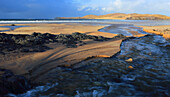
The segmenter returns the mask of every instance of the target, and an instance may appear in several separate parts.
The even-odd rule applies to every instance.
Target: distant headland
[[[130,14],[118,13],[112,13],[114,14],[99,15],[88,15],[81,17],[57,17],[54,19],[112,19],[127,20],[170,20],[170,17],[168,16],[157,14],[140,14],[134,13]]]

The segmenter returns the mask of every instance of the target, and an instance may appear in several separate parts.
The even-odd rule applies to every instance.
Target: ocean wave
[[[86,20],[88,19],[76,20],[72,19],[68,20],[70,19],[66,20],[33,20],[35,19],[31,20],[33,19],[24,20],[20,19],[22,20],[0,20],[0,24],[20,24],[35,23],[102,23],[117,24],[123,24],[121,23],[126,24],[131,24],[143,26],[148,26],[163,25],[170,25],[170,20],[104,20],[90,19]]]
[[[11,21],[13,20],[9,21],[0,21],[0,24],[7,23],[58,23],[71,22],[103,22],[103,21],[95,20],[31,20],[25,21],[27,20],[23,21],[19,20]],[[109,22],[107,21],[105,21],[105,22]]]

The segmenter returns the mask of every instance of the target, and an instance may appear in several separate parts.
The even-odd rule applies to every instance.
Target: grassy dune
[[[98,15],[88,15],[81,17],[58,17],[55,19],[114,19],[129,20],[170,20],[170,17],[164,15],[156,14],[140,14],[134,13],[130,14],[118,13],[114,13],[112,14],[102,15],[96,16]]]

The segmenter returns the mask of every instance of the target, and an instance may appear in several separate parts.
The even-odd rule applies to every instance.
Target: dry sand
[[[152,33],[156,34],[161,35],[165,38],[168,39],[170,39],[170,25],[164,25],[160,26],[140,26],[143,27],[144,31],[149,32],[147,33]]]

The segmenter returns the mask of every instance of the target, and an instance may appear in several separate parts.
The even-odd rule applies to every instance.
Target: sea
[[[106,19],[108,20],[104,19],[0,19],[0,24],[21,24],[36,23],[92,23],[96,24],[94,23],[99,24],[133,24],[141,26],[150,26],[165,25],[170,25],[170,20],[118,20]]]

